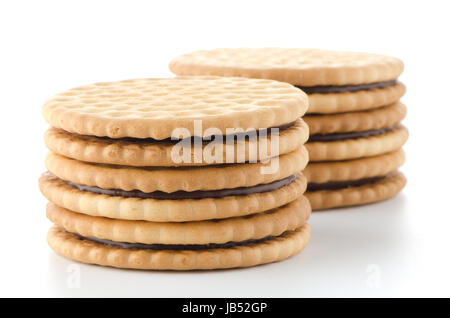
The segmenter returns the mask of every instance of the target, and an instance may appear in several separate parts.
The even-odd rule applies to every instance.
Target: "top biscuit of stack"
[[[85,135],[104,136],[112,138],[132,137],[137,138],[152,138],[158,140],[170,138],[173,130],[182,127],[187,129],[194,137],[193,120],[201,118],[204,130],[211,128],[225,129],[231,127],[250,128],[254,129],[274,127],[289,123],[302,116],[306,109],[306,97],[289,85],[268,80],[256,81],[242,78],[200,77],[180,77],[167,79],[145,79],[93,84],[73,89],[60,94],[47,101],[43,107],[43,115],[52,126],[70,132]]]
[[[170,79],[143,79],[94,84],[72,89],[55,96],[46,102],[43,107],[43,115],[52,127],[45,135],[45,141],[48,148],[54,152],[74,159],[98,163],[127,165],[132,166],[165,166],[184,165],[184,163],[174,163],[170,157],[173,143],[169,142],[173,131],[177,128],[186,129],[191,136],[195,136],[194,125],[195,120],[201,120],[202,133],[207,134],[199,137],[207,137],[208,129],[213,128],[219,129],[225,134],[227,128],[238,127],[244,131],[265,128],[279,127],[296,122],[286,129],[280,129],[279,142],[279,154],[289,153],[305,142],[308,136],[308,128],[300,118],[308,107],[306,95],[300,93],[291,85],[268,80],[251,80],[243,78],[203,77],[179,77]],[[191,162],[189,165],[206,165],[208,162]],[[135,138],[140,139],[137,144]]]
[[[239,76],[253,78],[266,78],[286,82],[301,88],[309,95],[310,106],[307,113],[335,113],[375,108],[395,102],[405,93],[405,86],[398,82],[392,82],[403,72],[403,63],[397,58],[374,54],[313,49],[283,48],[241,48],[239,49],[221,49],[197,51],[179,56],[170,62],[169,67],[172,72],[178,75],[198,75]],[[381,85],[374,89],[351,92],[353,85],[371,84],[372,83],[381,83]],[[320,94],[321,90],[329,88],[327,86],[343,86],[347,89],[345,93],[338,91]],[[307,87],[315,87],[315,91],[309,91]]]

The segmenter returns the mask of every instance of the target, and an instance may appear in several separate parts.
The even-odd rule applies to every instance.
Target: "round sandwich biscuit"
[[[181,136],[209,137],[215,135],[225,135],[228,128],[240,128],[244,131],[276,127],[294,122],[306,112],[308,106],[307,95],[288,84],[270,80],[238,78],[210,77],[180,77],[161,79],[141,79],[93,84],[72,89],[54,96],[43,105],[43,115],[50,125],[74,134],[114,138],[151,138],[157,140],[163,140]],[[201,127],[195,127],[197,121],[201,122]]]
[[[149,244],[174,244],[178,245],[195,244],[224,244],[230,242],[237,242],[255,239],[259,239],[269,236],[277,236],[287,231],[294,230],[307,222],[311,211],[309,202],[303,195],[300,198],[284,206],[274,209],[244,217],[237,217],[214,220],[186,222],[156,222],[125,220],[117,220],[109,218],[96,217],[70,211],[49,202],[47,209],[47,216],[53,223],[69,232],[78,234],[82,236],[121,242]]]
[[[118,189],[128,191],[138,190],[147,193],[157,191],[168,193],[179,191],[185,191],[190,192],[197,191],[230,189],[244,187],[251,187],[261,184],[266,184],[289,177],[304,169],[308,161],[308,154],[304,145],[296,150],[276,158],[278,168],[271,169],[270,173],[264,173],[264,169],[269,169],[273,162],[264,163],[239,164],[216,166],[180,168],[151,168],[93,164],[72,159],[52,153],[47,154],[46,165],[49,172],[63,180],[77,184],[105,189]]]
[[[252,187],[207,191],[202,191],[165,193],[160,191],[148,193],[137,191],[122,191],[115,189],[107,190],[96,187],[82,186],[64,181],[48,173],[44,173],[39,180],[40,190],[48,200],[66,209],[87,215],[129,220],[143,220],[157,222],[179,222],[218,219],[248,215],[276,208],[298,199],[306,190],[306,178],[300,173],[288,177],[268,184],[259,185]]]
[[[406,86],[400,82],[396,81],[391,85],[380,88],[365,89],[349,92],[347,91],[335,93],[316,93],[308,94],[310,105],[308,111],[309,114],[330,114],[352,112],[373,109],[394,103],[400,99],[406,92]]]
[[[365,111],[343,113],[341,114],[319,115],[309,115],[304,117],[305,122],[308,124],[311,135],[320,134],[329,134],[347,132],[355,132],[372,130],[376,130],[397,125],[406,115],[406,106],[399,102],[383,107]]]
[[[176,162],[173,158],[173,151],[177,151],[177,141],[159,141],[144,139],[140,140],[130,138],[114,139],[110,138],[73,134],[60,129],[51,128],[45,132],[44,139],[47,147],[55,153],[78,160],[96,163],[132,166],[195,166],[210,165],[222,163],[239,163],[253,161],[264,161],[276,155],[286,154],[295,150],[305,143],[309,135],[308,127],[302,119],[298,119],[285,129],[279,129],[278,133],[274,135],[272,130],[267,130],[266,136],[259,135],[255,138],[236,139],[233,143],[228,144],[225,136],[223,140],[222,155],[213,160],[207,161],[208,155],[196,156],[195,145],[191,142],[189,160]],[[201,144],[201,153],[203,154],[210,143],[206,141]],[[277,136],[274,140],[276,144],[272,147],[272,136]],[[260,150],[262,146],[266,146],[264,152]],[[272,154],[272,148],[277,152]]]
[[[109,242],[97,242],[66,231],[58,227],[52,227],[48,233],[47,240],[51,248],[61,255],[80,262],[122,268],[157,270],[200,270],[245,267],[280,261],[300,252],[307,244],[310,238],[310,226],[306,224],[293,231],[289,231],[279,236],[267,238],[242,244],[229,244],[225,246],[187,247],[174,246],[156,249],[152,245],[148,248],[127,248],[122,244],[118,246]]]
[[[357,132],[330,134],[325,134],[311,135],[307,144],[305,145],[309,153],[309,159],[311,162],[320,161],[329,161],[346,160],[359,158],[379,155],[400,149],[408,138],[408,131],[403,125],[395,125],[397,126],[374,130]]]
[[[339,161],[313,162],[309,163],[303,173],[309,183],[323,184],[329,182],[336,182],[371,178],[388,175],[390,173],[398,169],[405,161],[405,152],[401,149],[395,151],[380,155],[351,160]]]
[[[310,105],[307,113],[319,113],[324,114],[366,110],[384,106],[398,101],[404,94],[406,89],[404,85],[396,80],[403,71],[403,63],[397,58],[375,54],[311,49],[277,48],[243,48],[239,49],[219,49],[198,51],[182,55],[172,60],[169,66],[172,72],[178,75],[204,75],[237,76],[253,78],[266,78],[289,83],[303,90],[309,97]]]
[[[399,172],[395,171],[385,176],[372,178],[355,180],[352,182],[332,182],[320,184],[313,187],[309,184],[308,192],[304,194],[309,200],[314,211],[319,210],[340,207],[359,205],[381,201],[392,197],[399,193],[404,187],[406,183],[406,178]]]
[[[177,75],[200,75],[233,76],[256,78],[266,78],[289,83],[293,85],[309,87],[314,86],[336,86],[353,85],[382,82],[395,79],[403,72],[403,63],[397,58],[374,54],[313,49],[285,48],[240,48],[236,49],[224,49],[202,50],[182,55],[172,60],[169,65],[170,70]]]

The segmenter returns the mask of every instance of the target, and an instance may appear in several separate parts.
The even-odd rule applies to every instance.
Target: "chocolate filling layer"
[[[374,183],[382,179],[384,177],[374,177],[372,178],[367,178],[355,180],[341,181],[335,181],[323,183],[316,183],[310,182],[307,187],[307,191],[312,192],[310,191],[329,190],[337,190],[352,187],[356,187]]]
[[[290,184],[299,176],[296,174],[283,179],[266,184],[262,184],[251,187],[242,187],[230,189],[212,190],[203,191],[199,190],[190,192],[186,191],[179,191],[168,193],[160,191],[156,191],[148,193],[137,190],[128,191],[117,189],[104,189],[97,187],[76,184],[71,182],[66,182],[71,186],[75,187],[80,190],[100,194],[130,198],[152,199],[169,200],[197,199],[214,198],[220,198],[228,196],[240,196],[266,192],[276,190]]]
[[[366,138],[383,134],[391,131],[394,127],[386,127],[388,128],[383,128],[376,130],[372,130],[357,132],[340,133],[328,134],[314,134],[309,137],[308,142],[319,142],[336,141],[348,139]]]
[[[173,144],[177,143],[182,139],[174,139],[168,138],[159,140],[151,138],[135,138],[129,137],[119,138],[115,139],[107,137],[96,137],[92,136],[92,137],[107,140],[119,141],[123,141],[137,143],[173,143]],[[223,136],[224,141],[231,139],[232,140],[240,138],[249,138],[246,136],[259,136],[259,129],[255,129],[257,130],[253,130],[246,132],[239,132]],[[271,130],[277,128],[280,132],[289,128],[296,124],[297,120],[279,126],[267,128],[267,135],[270,136]],[[184,140],[191,139],[191,142],[198,141],[207,143],[214,139],[214,135],[209,138],[205,138],[193,136]]]
[[[109,240],[94,238],[96,237],[84,237],[77,234],[78,237],[83,240],[93,241],[93,242],[109,246],[121,248],[125,249],[138,250],[202,250],[222,248],[230,248],[245,245],[260,243],[267,241],[273,238],[273,236],[269,236],[259,239],[255,239],[247,240],[239,242],[230,242],[222,244],[217,244],[213,243],[207,244],[191,244],[187,245],[167,244],[147,244],[137,243],[117,242]]]
[[[333,93],[354,92],[364,90],[368,90],[393,86],[397,84],[397,80],[388,81],[366,84],[354,85],[332,86],[313,86],[309,87],[299,86],[295,86],[303,90],[307,94],[328,94]]]

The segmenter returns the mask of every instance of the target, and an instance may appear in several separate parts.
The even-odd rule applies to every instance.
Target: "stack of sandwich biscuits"
[[[310,106],[304,119],[310,127],[310,137],[306,145],[309,152],[310,162],[305,170],[308,183],[307,196],[314,210],[371,203],[389,198],[400,192],[407,180],[397,169],[403,164],[405,157],[401,148],[408,138],[408,130],[400,124],[406,113],[406,108],[399,100],[405,92],[405,86],[397,80],[403,69],[403,63],[397,58],[374,54],[307,49],[285,49],[279,48],[247,49],[221,49],[189,53],[176,58],[168,65],[176,75],[199,75],[238,76],[252,78],[266,78],[289,83],[299,88],[308,94]]]
[[[205,76],[164,79],[143,79],[93,84],[69,90],[53,97],[43,105],[43,115],[51,126],[45,134],[45,142],[50,151],[46,159],[47,170],[39,180],[40,190],[48,200],[47,216],[54,224],[48,234],[48,243],[57,253],[80,262],[124,268],[166,270],[210,269],[244,267],[278,261],[292,256],[304,248],[310,236],[309,218],[311,207],[304,195],[307,183],[302,171],[309,160],[304,144],[308,138],[308,127],[301,118],[308,108],[307,96],[291,85],[270,80]]]

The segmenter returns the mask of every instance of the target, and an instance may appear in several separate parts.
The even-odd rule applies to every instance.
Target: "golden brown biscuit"
[[[406,183],[406,178],[400,172],[394,172],[380,179],[375,182],[371,182],[367,184],[363,185],[332,190],[323,190],[308,192],[304,194],[309,200],[314,211],[319,210],[339,207],[359,205],[381,201],[392,197],[399,193],[404,187]]]
[[[64,180],[83,185],[99,187],[105,189],[139,190],[143,192],[163,191],[169,193],[177,191],[186,191],[213,190],[255,186],[259,184],[265,184],[288,177],[304,169],[308,161],[308,154],[305,147],[302,146],[293,152],[280,156],[278,160],[278,168],[276,172],[268,174],[263,174],[261,168],[266,166],[262,163],[183,168],[141,168],[122,166],[93,164],[70,159],[50,152],[46,159],[46,167],[51,173]]]
[[[217,164],[217,162],[207,162],[203,155],[200,162],[196,162],[193,157],[195,153],[193,144],[191,148],[192,156],[190,162],[183,162],[175,163],[172,157],[172,151],[176,143],[172,142],[132,141],[125,139],[100,138],[92,136],[72,134],[59,129],[51,128],[45,132],[44,139],[47,146],[51,151],[64,156],[82,161],[97,163],[133,166],[199,166]],[[272,158],[271,135],[269,130],[267,138],[259,136],[256,141],[247,139],[243,142],[237,141],[230,146],[224,141],[222,158],[225,163],[229,162],[226,155],[232,153],[231,163],[237,163],[243,161],[248,162],[256,152],[255,160],[262,161]],[[294,126],[280,130],[277,141],[279,146],[275,148],[277,153],[273,155],[282,155],[293,151],[305,143],[309,135],[308,126],[299,118]],[[262,152],[257,150],[258,145],[267,144],[267,151]],[[243,156],[243,160],[238,157],[238,153]]]
[[[269,80],[214,77],[179,77],[162,79],[141,79],[93,84],[75,88],[59,94],[48,100],[43,106],[43,117],[54,127],[76,134],[115,138],[129,137],[138,138],[151,138],[159,140],[170,138],[176,129],[189,132],[190,136],[206,137],[217,134],[217,129],[221,131],[220,135],[226,135],[227,128],[241,128],[245,131],[255,129],[276,127],[295,121],[306,112],[308,105],[307,95],[288,84]],[[201,131],[195,131],[195,120],[201,120]]]
[[[400,149],[408,138],[408,131],[404,126],[400,125],[389,131],[379,135],[365,138],[349,139],[335,141],[319,142],[309,142],[305,145],[309,153],[309,159],[311,162],[320,161],[331,161],[346,160],[379,155]]]
[[[391,104],[396,102],[406,93],[406,87],[402,83],[398,82],[394,85],[382,88],[366,90],[362,90],[354,92],[345,92],[325,94],[308,94],[310,106],[308,110],[308,114],[330,114],[359,111],[373,109]]]
[[[248,215],[276,208],[293,201],[301,196],[306,189],[306,179],[301,173],[297,176],[296,180],[285,186],[276,190],[249,195],[235,196],[228,196],[221,198],[189,199],[179,200],[166,200],[129,198],[100,194],[80,190],[70,185],[58,178],[46,173],[42,175],[39,181],[40,190],[49,201],[69,210],[93,216],[107,217],[116,219],[133,220],[144,220],[156,222],[178,222],[217,219]]]
[[[403,64],[399,59],[381,55],[365,53],[336,51],[313,49],[283,48],[249,48],[202,50],[182,55],[172,60],[169,65],[170,70],[177,75],[203,75],[236,76],[252,78],[265,78],[302,86],[341,85],[354,85],[364,83],[370,83],[386,81],[395,79],[403,72]]]
[[[294,231],[288,232],[278,237],[272,238],[263,242],[229,248],[200,250],[201,251],[187,250],[182,251],[164,250],[155,251],[149,250],[133,250],[114,247],[83,239],[73,234],[67,232],[57,227],[52,227],[48,233],[47,240],[50,247],[62,256],[84,263],[123,268],[161,270],[198,270],[231,268],[252,266],[279,261],[298,253],[306,246],[310,238],[310,226],[306,224]]]
[[[255,239],[259,239],[269,236],[277,236],[287,231],[294,230],[304,224],[308,220],[311,210],[310,204],[305,197],[301,196],[297,200],[278,208],[244,217],[237,217],[204,221],[182,222],[156,222],[125,220],[118,220],[109,218],[95,217],[70,211],[51,203],[47,204],[47,216],[53,223],[69,232],[78,234],[85,237],[92,237],[120,242],[151,244],[174,244],[178,245],[195,244],[221,244],[229,242],[237,242]]]
[[[382,176],[386,175],[398,169],[404,163],[405,159],[404,151],[402,149],[376,156],[344,161],[315,162],[309,164],[303,173],[309,182],[319,183],[323,183],[331,181],[339,181],[352,180]]]
[[[351,112],[339,114],[319,115],[310,115],[304,117],[305,122],[308,124],[311,135],[318,134],[325,134],[345,132],[351,132],[373,130],[393,126],[399,123],[406,115],[406,108],[402,103],[398,102],[393,104],[383,107],[365,111]]]

